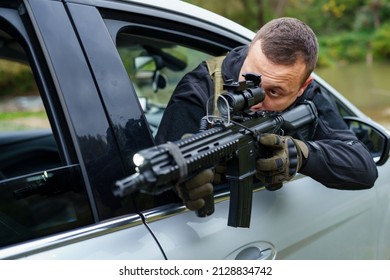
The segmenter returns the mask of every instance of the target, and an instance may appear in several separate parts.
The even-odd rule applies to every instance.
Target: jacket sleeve
[[[189,133],[191,134],[199,132],[201,118],[206,115],[206,104],[213,92],[213,85],[206,66],[203,62],[195,69],[184,76],[177,86],[172,95],[165,111],[157,132],[155,139],[156,144],[166,143],[168,141],[174,141],[180,139],[185,134]]]
[[[309,149],[309,156],[299,172],[310,177],[330,188],[349,190],[354,190],[371,188],[374,184],[378,176],[376,165],[370,153],[364,144],[358,140],[354,134],[350,131],[336,109],[329,102],[321,93],[317,91],[313,98],[313,102],[316,104],[318,112],[318,119],[317,128],[313,138],[307,142]]]
[[[344,140],[328,139],[308,142],[309,150],[309,156],[304,166],[300,171],[301,173],[311,177],[317,181],[330,188],[350,190],[367,189],[373,187],[378,175],[376,166],[370,154],[362,143],[356,140]]]

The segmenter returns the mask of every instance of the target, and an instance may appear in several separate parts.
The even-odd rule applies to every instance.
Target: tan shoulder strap
[[[219,115],[219,113],[216,105],[217,99],[220,93],[222,93],[223,89],[222,67],[222,63],[226,56],[217,56],[219,57],[214,57],[206,61],[207,66],[211,77],[214,82],[214,100],[213,110],[214,110],[213,114],[215,115]]]

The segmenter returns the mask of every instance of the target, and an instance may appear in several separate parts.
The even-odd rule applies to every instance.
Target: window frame
[[[238,46],[237,41],[232,40],[229,36],[218,35],[216,28],[215,30],[192,28],[189,24],[182,22],[181,24],[176,21],[157,18],[156,15],[152,15],[137,14],[136,8],[131,12],[123,12],[107,9],[100,9],[105,25],[114,43],[118,33],[128,30],[130,34],[145,36],[146,30],[149,36],[157,38],[162,38],[167,41],[215,56],[224,54],[235,46]],[[182,202],[178,197],[176,193],[172,190],[159,195],[152,195],[148,196],[144,194],[136,193],[134,196],[136,200],[146,200],[153,201],[152,206],[146,207],[139,205],[136,207],[141,211],[149,211],[156,207],[161,208],[163,213],[169,209],[175,211],[179,209]],[[218,198],[229,195],[229,188],[228,184],[223,184],[215,187],[215,197]],[[137,96],[133,86],[132,95]],[[199,21],[198,26],[203,25]],[[243,44],[248,41],[243,40]],[[208,39],[212,36],[213,40]],[[234,38],[234,33],[231,38]]]

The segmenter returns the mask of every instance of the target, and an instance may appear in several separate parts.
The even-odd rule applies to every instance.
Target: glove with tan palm
[[[257,160],[256,169],[256,177],[262,182],[263,182],[268,190],[276,190],[282,187],[283,182],[291,180],[301,168],[303,159],[307,159],[309,151],[307,145],[302,141],[293,138],[289,136],[282,136],[274,134],[263,134],[260,139],[259,142],[268,156],[265,158],[261,158]]]
[[[212,169],[206,169],[201,172],[187,181],[177,186],[177,192],[179,196],[183,201],[184,205],[189,209],[194,211],[202,208],[205,204],[205,199],[213,194],[213,186],[212,184],[214,176],[214,173]]]

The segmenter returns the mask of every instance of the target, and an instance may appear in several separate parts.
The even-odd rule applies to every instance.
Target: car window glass
[[[92,222],[92,216],[78,164],[70,165],[65,165],[62,161],[39,90],[27,57],[28,52],[24,50],[14,36],[5,32],[0,24],[0,247],[24,241],[88,224]]]
[[[117,47],[127,72],[132,82],[144,111],[150,127],[154,136],[160,123],[164,110],[176,86],[184,75],[199,65],[199,63],[211,57],[209,54],[168,41],[122,32],[117,35]]]

